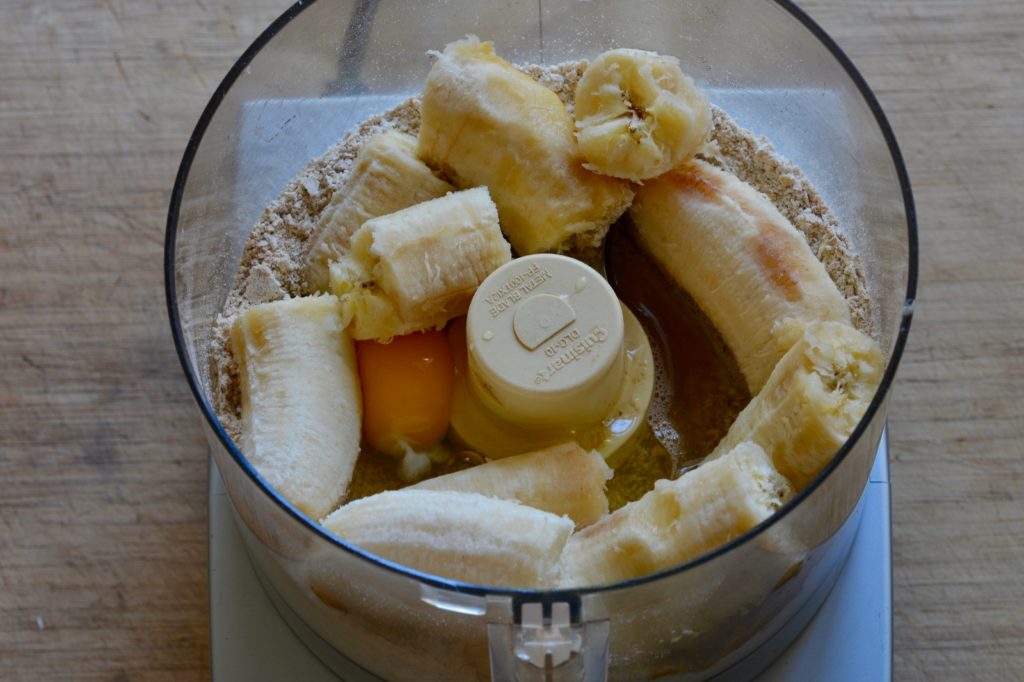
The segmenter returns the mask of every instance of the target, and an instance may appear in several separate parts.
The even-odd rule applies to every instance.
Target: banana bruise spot
[[[791,257],[793,241],[792,236],[779,229],[777,221],[763,207],[755,205],[743,197],[734,194],[730,196],[722,183],[712,176],[701,172],[699,168],[689,163],[670,173],[668,177],[681,192],[694,192],[707,201],[724,208],[737,208],[756,229],[757,235],[752,241],[752,252],[763,271],[766,280],[776,287],[788,301],[798,301],[803,298],[798,275],[801,269],[799,263]]]
[[[700,160],[691,160],[669,173],[642,184],[630,214],[639,243],[679,286],[690,294],[706,314],[732,352],[752,394],[759,392],[776,364],[809,324],[822,319],[851,324],[847,303],[801,233],[762,195],[733,175]]]
[[[671,182],[673,186],[683,192],[696,192],[708,200],[722,203],[723,190],[720,184],[716,183],[710,176],[702,175],[687,165],[679,168],[663,177]]]
[[[798,281],[790,269],[786,267],[787,250],[783,241],[778,236],[772,225],[765,222],[756,222],[759,229],[759,237],[756,243],[756,252],[758,260],[766,274],[767,279],[780,290],[788,301],[794,302],[802,299],[802,293]]]
[[[756,255],[765,272],[767,280],[777,287],[789,301],[795,302],[803,299],[803,293],[800,283],[807,275],[807,269],[796,255],[800,253],[800,247],[805,244],[804,238],[794,231],[788,232],[781,228],[777,218],[766,207],[763,203],[756,203],[741,194],[735,194],[733,199],[757,229]]]

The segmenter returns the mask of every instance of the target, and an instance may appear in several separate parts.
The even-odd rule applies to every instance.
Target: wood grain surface
[[[168,196],[188,135],[217,83],[254,37],[288,5],[284,0],[61,0],[5,0],[0,38],[0,680],[187,680],[208,678],[206,460],[199,420],[172,348],[164,307],[161,258]],[[803,7],[836,38],[875,89],[902,145],[917,199],[921,242],[921,286],[914,326],[890,412],[894,527],[895,671],[898,680],[1024,680],[1024,138],[1024,4],[1020,0],[930,1],[812,0]]]

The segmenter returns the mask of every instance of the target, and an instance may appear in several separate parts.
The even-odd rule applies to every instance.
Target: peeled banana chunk
[[[848,438],[865,412],[880,382],[884,367],[881,350],[877,342],[847,324],[832,322],[812,323],[773,370],[766,384],[739,415],[709,459],[723,456],[742,441],[754,441],[769,454],[775,466],[798,492],[815,478]]]
[[[571,518],[578,527],[587,526],[608,514],[608,502],[604,492],[605,486],[612,473],[599,453],[586,451],[574,443],[566,443],[529,453],[508,457],[418,483],[411,489],[464,491],[504,499],[516,500],[528,506]]]
[[[706,463],[674,480],[662,479],[643,497],[619,509],[600,521],[574,534],[565,547],[562,559],[563,571],[560,585],[567,587],[610,583],[637,577],[672,567],[697,557],[743,534],[769,517],[792,493],[789,483],[775,470],[765,451],[755,443],[743,442],[718,459]]]
[[[579,149],[590,169],[608,176],[640,181],[661,175],[688,159],[705,144],[710,133],[711,111],[707,97],[681,69],[676,58],[636,49],[617,49],[603,53],[588,65],[576,87],[574,110]]]
[[[511,251],[500,230],[497,211],[486,188],[480,187],[450,194],[365,222],[352,238],[351,251],[330,266],[331,289],[350,310],[353,317],[350,334],[356,339],[388,340],[395,336],[431,328],[440,328],[452,318],[465,314],[476,288],[491,272],[511,259]]]
[[[761,390],[777,363],[809,324],[821,320],[851,323],[848,305],[805,239],[768,199],[737,177],[700,160],[691,160],[671,172],[642,184],[629,213],[640,244],[675,282],[692,296],[717,329],[732,352],[752,394]]]
[[[308,253],[304,274],[311,291],[325,291],[329,283],[329,263],[347,254],[352,236],[365,221],[435,198],[443,196],[455,188],[438,177],[416,155],[416,137],[396,131],[385,131],[367,139],[360,149],[346,182],[332,196],[330,202],[322,213]]]
[[[417,570],[450,579],[497,587],[543,588],[552,586],[557,579],[560,554],[573,529],[573,523],[569,518],[532,508],[512,501],[465,492],[406,488],[361,499],[342,506],[323,521],[324,528],[339,537],[383,558]]]
[[[264,479],[299,509],[318,521],[345,495],[360,448],[361,397],[353,344],[345,329],[347,321],[337,298],[327,295],[283,300],[254,306],[240,315],[232,330],[230,343],[238,368],[241,391],[241,450]]]
[[[424,161],[441,171],[461,188],[487,185],[497,206],[502,228],[515,250],[521,255],[579,247],[598,247],[609,226],[626,210],[634,193],[629,183],[593,173],[585,169],[575,140],[573,119],[557,95],[495,54],[491,43],[471,37],[447,45],[429,72],[422,96],[418,152]]]

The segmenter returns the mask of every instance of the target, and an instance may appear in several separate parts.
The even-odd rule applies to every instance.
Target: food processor
[[[269,27],[235,64],[213,96],[190,139],[172,195],[166,243],[166,285],[172,332],[189,383],[202,412],[212,458],[244,548],[269,598],[306,644],[339,675],[400,680],[445,679],[708,679],[721,675],[751,676],[767,666],[815,614],[840,576],[872,496],[872,473],[885,423],[887,399],[909,328],[916,282],[916,231],[909,184],[894,137],[873,95],[847,58],[819,27],[791,3],[765,0],[616,2],[609,0],[407,1],[319,0],[297,3]],[[430,65],[426,52],[471,33],[491,41],[513,63],[548,64],[590,58],[612,47],[631,46],[675,56],[715,103],[801,168],[835,214],[863,264],[875,310],[877,335],[886,359],[885,376],[864,417],[836,456],[817,478],[766,522],[707,555],[658,573],[610,585],[553,591],[490,588],[438,578],[375,557],[330,535],[271,488],[230,440],[211,407],[208,345],[214,320],[224,303],[251,227],[288,181],[357,123],[418,94]],[[872,523],[889,523],[869,513]]]

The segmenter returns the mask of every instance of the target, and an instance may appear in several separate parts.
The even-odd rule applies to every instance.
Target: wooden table
[[[286,0],[157,1],[93,0],[7,0],[0,46],[0,678],[61,680],[202,679],[208,675],[206,465],[199,421],[172,348],[164,307],[161,260],[168,195],[190,130],[220,78],[259,31],[286,7]],[[909,166],[919,210],[922,266],[919,306],[891,411],[894,537],[895,661],[897,680],[1024,679],[1024,228],[1024,8],[1020,0],[890,2],[814,0],[804,6],[843,46],[873,86],[893,124]]]

